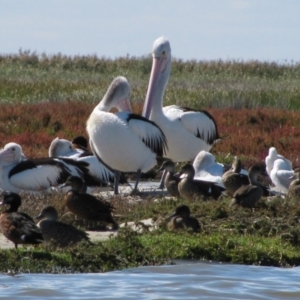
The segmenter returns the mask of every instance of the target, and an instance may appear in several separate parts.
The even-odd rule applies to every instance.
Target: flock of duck
[[[299,178],[290,161],[278,154],[275,148],[271,147],[265,162],[267,166],[255,165],[248,170],[243,170],[239,159],[235,158],[231,167],[217,162],[210,149],[220,138],[215,120],[207,111],[200,110],[196,111],[188,108],[172,105],[163,107],[163,98],[170,74],[171,66],[171,49],[169,41],[163,36],[154,41],[152,54],[153,60],[148,89],[142,115],[133,113],[130,102],[130,85],[125,77],[119,76],[113,80],[104,96],[88,118],[86,128],[89,138],[90,152],[88,148],[88,142],[82,137],[78,137],[71,141],[57,138],[53,140],[49,148],[49,157],[28,159],[19,144],[8,142],[0,152],[0,188],[4,191],[2,204],[9,207],[0,214],[0,226],[3,234],[14,243],[16,248],[20,244],[33,244],[55,239],[58,245],[63,246],[75,243],[83,239],[90,242],[86,233],[57,220],[57,210],[53,207],[45,207],[37,218],[45,218],[36,224],[31,217],[18,211],[21,201],[18,193],[23,192],[35,193],[68,187],[65,198],[65,204],[70,211],[84,220],[103,221],[111,223],[116,230],[119,226],[112,217],[113,207],[107,202],[101,201],[89,193],[96,187],[113,185],[115,195],[119,194],[119,184],[127,183],[125,173],[136,172],[136,180],[132,193],[137,193],[140,176],[157,165],[158,158],[163,158],[164,162],[159,170],[163,173],[159,188],[166,187],[171,195],[191,201],[210,198],[217,200],[225,193],[232,196],[231,206],[236,204],[253,209],[260,198],[271,193],[270,188],[261,184],[257,179],[258,175],[269,175],[277,191],[287,195],[290,186],[297,190]],[[195,231],[200,231],[198,220],[190,216],[189,208],[184,205],[177,208],[176,212],[168,219],[168,227],[173,229],[191,227]],[[175,163],[190,162],[182,167],[179,172],[175,172]],[[116,113],[109,112],[113,108],[118,109]],[[58,238],[54,233],[61,232]]]

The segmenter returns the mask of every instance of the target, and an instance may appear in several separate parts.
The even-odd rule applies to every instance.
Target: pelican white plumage
[[[169,41],[164,37],[160,37],[154,42],[152,55],[153,61],[149,84],[145,102],[143,109],[143,116],[155,122],[163,131],[167,139],[168,145],[168,149],[165,156],[175,162],[191,161],[195,158],[199,151],[204,150],[209,152],[214,142],[220,138],[215,120],[207,111],[201,110],[196,111],[188,108],[173,105],[162,108],[163,98],[170,74],[171,66],[171,49]]]
[[[193,162],[193,166],[195,170],[195,174],[194,179],[197,180],[201,180],[205,181],[214,182],[220,186],[224,188],[226,188],[225,187],[222,180],[222,176],[225,172],[225,168],[224,164],[223,164],[216,162],[215,156],[211,153],[203,150],[198,153]]]
[[[60,139],[57,137],[51,142],[48,153],[50,157],[68,157],[77,161],[82,161],[88,163],[87,167],[91,175],[99,179],[100,182],[109,182],[114,183],[114,173],[105,166],[98,160],[96,156],[92,155],[92,153],[74,147],[73,143],[65,139]],[[124,180],[121,181],[124,182]]]
[[[278,153],[275,147],[271,147],[270,146],[268,155],[265,159],[266,166],[266,170],[269,176],[270,176],[275,160],[279,159],[283,159],[288,166],[292,169],[292,163],[291,161],[287,159],[283,156],[279,154]]]
[[[274,161],[273,167],[270,173],[270,177],[277,190],[282,193],[287,194],[290,183],[293,181],[294,177],[294,172],[289,164],[284,159],[280,158]]]
[[[130,91],[130,85],[125,77],[119,76],[113,80],[102,100],[94,109],[87,122],[87,131],[89,135],[91,149],[98,159],[115,172],[114,194],[119,194],[118,188],[119,172],[137,172],[137,177],[134,189],[136,192],[141,172],[146,172],[152,168],[157,164],[156,156],[162,156],[167,148],[166,138],[160,128],[153,122],[139,115],[131,113],[131,106],[129,101]],[[115,113],[108,112],[112,107],[115,107],[120,111]]]
[[[88,186],[90,185],[94,186],[98,185],[97,179],[88,174],[87,164],[83,162],[78,162],[65,158],[52,158],[22,159],[22,149],[20,145],[15,143],[9,143],[4,146],[4,149],[0,151],[0,189],[18,193],[24,191],[31,193],[39,192],[47,190],[60,184],[65,182],[68,176],[75,175],[83,178]]]
[[[212,153],[203,150],[198,153],[193,162],[193,166],[195,170],[195,179],[214,182],[218,183],[220,186],[224,187],[223,181],[222,178],[223,174],[228,170],[228,166],[225,166],[224,164],[217,162],[215,157]],[[243,168],[240,172],[241,174],[248,175],[248,171],[244,169]]]
[[[77,158],[82,156],[85,152],[84,150],[77,148],[75,148],[71,142],[65,139],[61,139],[57,137],[53,139],[49,147],[48,152],[49,157],[62,157]]]

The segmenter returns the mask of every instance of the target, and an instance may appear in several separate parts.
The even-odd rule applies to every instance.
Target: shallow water
[[[192,263],[179,261],[177,265],[153,267],[144,267],[113,272],[94,274],[63,274],[59,275],[45,274],[22,274],[14,276],[6,275],[0,275],[0,299],[7,299],[111,299],[271,299],[300,299],[300,267],[287,269],[279,268],[210,263]]]

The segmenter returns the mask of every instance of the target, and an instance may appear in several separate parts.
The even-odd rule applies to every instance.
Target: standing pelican
[[[209,151],[215,141],[220,138],[215,120],[207,111],[197,111],[175,105],[169,106],[162,108],[163,98],[170,74],[171,66],[171,49],[169,41],[164,37],[160,37],[154,42],[152,55],[153,61],[149,84],[143,111],[143,116],[155,122],[162,130],[167,138],[168,146],[166,157],[175,162],[191,161],[195,158],[198,152],[202,150]]]
[[[166,138],[161,129],[153,122],[141,116],[131,113],[131,106],[129,101],[130,91],[130,86],[126,78],[121,76],[114,79],[100,103],[95,107],[87,122],[87,131],[89,135],[91,149],[101,162],[113,170],[115,170],[115,176],[114,193],[118,195],[118,185],[120,172],[137,172],[137,176],[135,186],[133,191],[136,192],[141,172],[146,172],[152,168],[157,164],[156,156],[162,156],[167,148]],[[108,112],[112,107],[116,107],[120,112],[115,113]]]

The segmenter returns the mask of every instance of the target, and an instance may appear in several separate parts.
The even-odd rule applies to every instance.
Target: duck
[[[88,150],[88,140],[83,136],[77,136],[72,140],[72,144],[75,149],[81,150],[85,153],[89,153],[87,154],[92,155],[92,152]]]
[[[69,224],[64,223],[57,220],[58,216],[57,210],[52,206],[45,206],[41,211],[39,215],[35,217],[36,220],[43,219],[37,223],[37,227],[39,228],[42,233],[45,242],[52,242],[58,246],[63,247],[72,246],[82,241],[85,241],[91,244],[90,238],[89,238],[87,233]]]
[[[83,180],[77,176],[69,176],[66,182],[59,187],[63,188],[68,186],[72,188],[67,192],[65,197],[64,202],[69,211],[71,212],[79,218],[88,221],[100,221],[112,224],[113,225],[112,229],[117,230],[119,226],[118,226],[117,222],[113,219],[112,214],[114,208],[111,204],[105,201],[97,199],[96,197],[92,195],[82,191],[84,184]]]
[[[21,204],[21,198],[19,194],[12,192],[6,191],[2,193],[3,195],[3,199],[0,205],[8,205],[8,208],[1,213],[0,218],[0,228],[4,236],[9,240],[14,243],[15,249],[17,249],[19,244],[39,244],[44,242],[44,239],[42,233],[35,223],[33,219],[28,215],[26,213],[18,212],[18,210]]]
[[[194,180],[195,172],[193,165],[188,163],[183,165],[178,173],[175,174],[175,176],[180,176],[181,179],[178,185],[178,189],[181,197],[189,201],[194,201],[201,198],[205,197],[206,198],[211,197],[216,200],[220,197],[225,188],[221,186],[214,182],[207,181],[195,179]]]
[[[288,196],[291,197],[296,197],[300,196],[300,172],[298,171],[299,172],[295,172],[293,177],[291,178],[292,180],[289,186],[288,191]]]
[[[0,152],[0,188],[6,190],[17,193],[23,192],[32,193],[39,193],[43,191],[51,191],[53,187],[56,187],[66,181],[69,175],[74,175],[82,177],[86,183],[88,187],[94,187],[99,186],[99,179],[92,176],[89,172],[87,163],[82,161],[77,161],[67,158],[57,158],[51,157],[39,158],[22,160],[22,147],[16,143],[13,142],[6,144]]]
[[[280,159],[282,159],[286,164],[288,168],[292,170],[292,162],[283,156],[279,154],[278,153],[275,147],[270,147],[268,152],[268,156],[266,156],[265,160],[266,166],[266,170],[269,176],[271,177],[271,172],[273,168],[275,160]]]
[[[166,170],[168,172],[167,173],[164,180],[164,185],[169,193],[173,196],[176,197],[180,197],[180,194],[178,189],[178,185],[180,181],[180,178],[176,176],[174,176],[175,174],[175,164],[174,162],[170,160],[167,160],[163,162],[161,166],[157,171],[158,172]]]
[[[294,173],[295,173],[293,169],[291,167],[284,159],[280,158],[281,159],[276,159],[274,162],[273,167],[270,173],[270,177],[272,182],[277,190],[282,193],[287,194],[288,192],[289,186],[293,179]]]
[[[112,82],[103,98],[100,102],[94,109],[88,119],[86,129],[89,136],[90,146],[94,154],[104,165],[115,172],[114,195],[120,194],[118,189],[120,172],[136,172],[136,179],[134,187],[132,191],[133,194],[138,193],[138,184],[140,179],[141,173],[145,173],[157,165],[157,157],[163,157],[168,146],[165,136],[161,129],[153,122],[139,115],[131,113],[131,105],[129,100],[131,89],[126,77],[118,76]],[[115,113],[108,112],[115,106],[119,111]]]
[[[226,189],[226,193],[232,197],[237,189],[240,187],[244,185],[248,185],[249,183],[249,178],[247,175],[243,174],[240,173],[242,169],[242,164],[240,158],[239,160],[237,156],[235,156],[232,163],[232,168],[224,173],[222,176],[222,180]]]
[[[167,224],[167,228],[172,231],[180,229],[187,229],[197,233],[201,231],[201,227],[199,222],[195,217],[191,216],[190,215],[190,208],[186,205],[181,205],[176,208],[175,212],[166,219]]]
[[[254,164],[256,165],[251,166],[249,170],[249,183],[248,185],[244,185],[238,188],[235,192],[232,199],[229,207],[231,207],[235,205],[239,205],[245,208],[249,208],[253,210],[258,202],[263,196],[264,191],[261,185],[257,180],[257,176],[260,174],[261,175],[267,175],[265,168],[265,166],[258,164]]]

